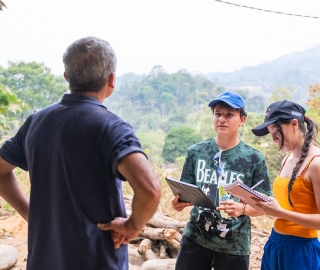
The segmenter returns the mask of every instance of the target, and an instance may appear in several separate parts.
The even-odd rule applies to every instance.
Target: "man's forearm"
[[[150,193],[149,195],[145,194],[139,195],[141,194],[135,194],[133,198],[132,205],[132,213],[130,217],[129,216],[129,221],[133,226],[136,230],[142,230],[144,226],[149,220],[152,217],[156,210],[159,202],[160,196],[156,193]]]
[[[146,158],[143,154],[139,153],[134,153],[124,157],[118,167],[119,172],[125,177],[134,191],[134,195],[132,203],[132,213],[128,221],[130,225],[135,230],[139,230],[143,229],[143,227],[152,216],[156,210],[160,199],[161,193],[161,187],[160,182],[157,176],[151,167],[148,163]]]
[[[11,170],[11,172],[0,176],[0,194],[6,202],[7,202],[28,222],[29,201],[25,194],[23,192],[13,172]]]

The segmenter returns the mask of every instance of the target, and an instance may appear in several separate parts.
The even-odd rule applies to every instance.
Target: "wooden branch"
[[[139,237],[143,237],[148,238],[155,240],[159,240],[172,239],[174,238],[177,231],[174,229],[157,228],[145,227],[139,235]]]
[[[157,257],[151,249],[152,245],[152,241],[149,239],[145,239],[140,243],[138,251],[144,257],[144,261],[145,260],[157,259]]]
[[[160,240],[159,247],[159,258],[161,259],[165,259],[167,257],[166,252],[166,247],[165,243],[164,243],[161,241]]]
[[[179,251],[178,250],[180,246],[180,244],[177,240],[173,239],[165,239],[166,244],[171,247],[175,250]]]
[[[159,228],[172,228],[178,230],[181,228],[184,228],[186,224],[186,222],[181,222],[177,220],[171,218],[158,212],[156,212],[153,216],[148,222],[148,224],[154,227]]]
[[[178,232],[176,232],[174,239],[178,241],[180,244],[182,237],[182,235]]]

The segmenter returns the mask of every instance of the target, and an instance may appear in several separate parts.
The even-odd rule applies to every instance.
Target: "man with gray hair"
[[[29,116],[15,136],[6,141],[0,149],[0,195],[17,210],[20,215],[28,221],[28,255],[27,270],[52,270],[95,269],[99,270],[128,269],[128,253],[127,244],[129,240],[137,236],[156,210],[160,197],[160,182],[150,166],[132,127],[116,115],[112,113],[102,104],[104,99],[112,95],[115,85],[116,57],[112,48],[106,41],[93,37],[86,37],[76,41],[69,46],[63,56],[65,71],[64,75],[69,84],[70,94],[65,94],[60,101]],[[16,166],[29,171],[31,185],[30,200],[23,194],[13,171]],[[127,180],[134,192],[131,215],[127,219],[123,198],[121,180]]]

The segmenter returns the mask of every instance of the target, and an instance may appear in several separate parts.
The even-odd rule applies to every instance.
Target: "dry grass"
[[[158,207],[158,211],[162,213],[167,215],[172,218],[181,221],[188,221],[189,219],[191,207],[189,207],[180,212],[175,211],[171,206],[171,202],[174,197],[174,196],[171,190],[167,184],[164,177],[169,176],[175,179],[179,179],[180,177],[178,173],[178,169],[174,167],[172,167],[169,169],[157,168],[159,167],[154,166],[154,170],[155,170],[160,180],[161,184],[161,191],[162,193],[160,203]],[[133,192],[131,188],[127,182],[124,182],[123,185],[124,194],[129,195],[133,195]]]
[[[180,212],[175,211],[171,206],[171,202],[174,196],[171,190],[165,181],[165,177],[169,176],[174,179],[179,179],[181,169],[177,167],[169,167],[165,169],[154,166],[154,170],[155,170],[160,180],[162,189],[162,194],[160,203],[158,209],[161,213],[165,214],[174,219],[181,221],[188,221],[190,215],[191,207],[186,208]],[[21,187],[25,194],[29,197],[30,191],[30,184],[28,172],[26,172],[16,167],[15,171]],[[269,231],[271,230],[274,221],[264,216],[252,218],[253,227],[255,227]],[[127,182],[123,182],[123,188],[124,194],[129,195],[133,195],[133,191]],[[7,203],[2,199],[2,207],[7,211],[13,214],[15,213],[14,209]]]
[[[272,226],[273,228],[274,220],[274,219],[269,218],[263,215],[264,216],[255,217],[251,217],[252,225],[253,228],[257,228],[257,229],[266,231],[267,232],[271,232]]]

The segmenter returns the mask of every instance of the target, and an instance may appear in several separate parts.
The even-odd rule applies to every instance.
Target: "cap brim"
[[[265,122],[263,124],[259,125],[252,129],[252,132],[255,134],[253,135],[259,136],[263,136],[268,134],[269,132],[267,128],[270,124],[274,123],[276,121],[269,121]]]
[[[237,109],[242,108],[237,105],[235,105],[235,104],[228,101],[217,99],[216,99],[212,101],[208,104],[208,107],[212,107],[217,103],[219,102],[223,102],[227,104],[231,107]]]

